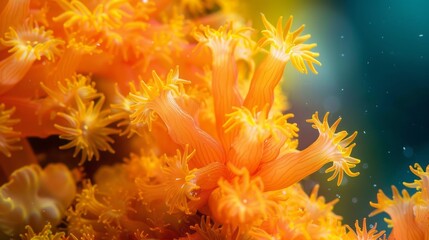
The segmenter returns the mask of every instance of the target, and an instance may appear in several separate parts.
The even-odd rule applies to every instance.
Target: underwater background
[[[300,149],[307,147],[318,135],[305,120],[310,118],[314,111],[331,112],[331,119],[342,116],[342,129],[352,132],[356,129],[359,133],[355,141],[358,145],[354,150],[354,156],[363,162],[357,167],[361,176],[343,182],[342,186],[336,187],[334,182],[326,182],[327,175],[318,173],[312,175],[308,182],[322,182],[320,194],[325,196],[328,201],[337,198],[341,198],[334,211],[344,217],[344,223],[352,225],[356,219],[366,218],[373,209],[368,201],[376,202],[376,192],[381,188],[386,194],[391,195],[391,185],[396,185],[400,189],[404,189],[403,182],[413,182],[414,176],[409,170],[409,166],[417,162],[424,166],[429,165],[429,13],[429,1],[421,0],[405,1],[401,0],[351,1],[319,1],[313,0],[291,1],[277,0],[261,1],[251,0],[251,6],[248,13],[254,20],[253,24],[258,26],[260,17],[257,13],[264,12],[272,22],[281,15],[286,18],[290,15],[294,15],[295,24],[306,22],[306,33],[311,33],[313,41],[318,43],[317,49],[323,66],[318,69],[319,75],[300,75],[288,65],[286,71],[283,87],[291,105],[290,111],[295,113],[295,120],[300,128]],[[389,216],[384,213],[368,219],[369,224],[378,223],[378,229],[387,229],[387,225],[382,219]]]

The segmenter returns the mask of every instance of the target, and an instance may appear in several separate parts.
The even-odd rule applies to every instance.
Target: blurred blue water
[[[377,189],[381,189],[391,197],[390,185],[395,185],[400,189],[404,188],[403,181],[410,182],[416,178],[407,167],[418,161],[423,167],[429,163],[429,1],[417,0],[333,1],[317,1],[303,0],[298,3],[287,1],[273,1],[276,7],[270,11],[271,21],[275,20],[275,15],[295,15],[295,28],[305,22],[306,32],[312,34],[312,41],[318,43],[317,51],[321,52],[320,61],[324,64],[319,69],[319,75],[301,76],[289,65],[285,75],[284,89],[288,96],[300,128],[301,141],[299,147],[304,148],[315,139],[316,133],[305,121],[315,111],[323,112],[330,111],[332,123],[338,116],[344,117],[340,128],[351,132],[355,130],[359,132],[356,142],[357,146],[352,155],[363,161],[357,169],[362,173],[358,178],[348,179],[348,183],[336,188],[334,183],[325,184],[326,175],[321,173],[312,176],[312,180],[322,182],[321,193],[327,196],[328,200],[337,197],[341,198],[335,211],[344,216],[345,223],[353,223],[355,219],[366,217],[373,209],[369,205],[369,201],[376,201]],[[379,222],[380,228],[386,228],[386,224],[381,220],[388,215],[382,214],[369,219],[369,223]],[[265,8],[261,5],[261,11],[270,8],[269,4]]]
[[[429,48],[429,1],[387,1],[336,1],[329,2],[329,11],[321,12],[320,18],[329,20],[323,28],[330,29],[323,42],[330,51],[322,54],[331,54],[328,61],[330,74],[337,78],[335,87],[321,94],[319,104],[312,105],[317,109],[331,110],[334,104],[327,103],[325,99],[336,98],[342,107],[335,107],[335,114],[343,116],[345,129],[359,131],[360,136],[355,140],[358,144],[354,154],[362,160],[361,175],[358,180],[351,179],[346,190],[339,190],[339,194],[344,196],[337,209],[341,213],[345,213],[346,223],[365,216],[372,208],[368,206],[368,200],[375,201],[377,188],[381,188],[391,197],[390,185],[396,185],[401,190],[403,181],[410,181],[415,178],[408,170],[409,165],[418,162],[425,166],[429,163]],[[320,74],[318,81],[324,81],[324,75]],[[336,13],[329,16],[321,14],[330,12]],[[383,214],[374,219],[380,222]],[[355,203],[354,198],[360,199]],[[385,224],[380,225],[385,229]]]

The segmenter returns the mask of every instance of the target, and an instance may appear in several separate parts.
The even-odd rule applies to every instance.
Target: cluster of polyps
[[[340,119],[329,125],[327,112],[321,120],[317,112],[308,121],[320,133],[314,143],[302,150],[298,149],[298,125],[290,122],[293,114],[287,112],[285,98],[279,86],[289,61],[300,73],[317,72],[314,65],[321,65],[316,58],[320,55],[312,50],[317,44],[308,44],[309,34],[303,35],[304,25],[293,31],[291,16],[284,27],[280,17],[275,27],[262,15],[264,27],[260,41],[253,41],[252,28],[244,25],[234,12],[235,1],[212,0],[208,1],[170,0],[157,1],[121,0],[54,0],[10,0],[0,3],[0,167],[9,180],[0,189],[0,232],[11,237],[21,235],[21,239],[144,239],[149,238],[178,239],[377,239],[385,234],[373,228],[368,231],[364,219],[362,230],[356,222],[356,232],[341,223],[341,217],[331,212],[336,201],[328,202],[318,194],[318,186],[307,196],[298,182],[326,165],[332,164],[325,172],[334,172],[328,180],[337,179],[337,185],[341,184],[345,174],[353,178],[359,173],[350,171],[361,161],[351,156],[356,132],[350,135],[345,131],[336,132]],[[395,190],[394,195],[409,211],[409,220],[398,220],[395,209],[400,208],[381,193],[374,214],[384,210],[391,214],[394,227],[425,219],[425,208],[420,201],[412,202],[406,193],[402,199]],[[69,156],[66,149],[74,148],[71,158],[80,157],[79,165],[117,153],[127,153],[125,160],[118,154],[117,165],[105,165],[100,160],[96,174],[81,169],[71,171],[63,164],[53,162]],[[36,157],[27,137],[41,138],[56,135],[65,141],[57,147],[64,152],[52,154],[36,149],[40,154]],[[415,225],[412,235],[402,235],[401,230],[394,229],[395,237],[419,239],[426,234],[423,226]],[[52,230],[62,221],[66,227],[66,233]],[[427,189],[423,179],[408,186]],[[258,65],[254,59],[256,54],[266,54]],[[414,172],[420,176],[426,176],[419,167]],[[115,144],[115,140],[126,141],[130,144]],[[418,196],[427,196],[423,190]]]

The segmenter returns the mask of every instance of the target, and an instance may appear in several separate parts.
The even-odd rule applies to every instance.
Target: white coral
[[[72,202],[76,192],[75,182],[71,173],[65,165],[61,164],[51,164],[42,170],[40,166],[34,164],[22,167],[11,174],[10,181],[0,187],[0,232],[10,236],[16,236],[24,231],[25,225],[30,225],[34,230],[39,231],[49,222],[55,226],[60,222],[67,208]]]

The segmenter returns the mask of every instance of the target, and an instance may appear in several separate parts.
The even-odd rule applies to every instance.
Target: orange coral
[[[0,214],[1,230],[8,235],[23,233],[22,239],[46,238],[51,239],[144,239],[149,238],[170,239],[175,238],[206,239],[334,239],[352,235],[341,222],[341,217],[332,212],[337,199],[328,203],[318,193],[318,184],[308,196],[297,183],[327,164],[333,163],[325,172],[334,172],[328,180],[337,179],[337,185],[341,184],[345,174],[353,178],[360,173],[351,170],[361,161],[351,156],[356,132],[347,137],[347,131],[337,131],[340,118],[330,126],[327,113],[321,121],[316,112],[309,121],[319,133],[317,140],[307,148],[298,151],[298,125],[292,122],[280,85],[288,61],[301,73],[316,72],[315,65],[321,65],[313,49],[317,44],[307,44],[310,34],[302,35],[304,25],[292,32],[292,17],[283,25],[281,17],[273,26],[262,14],[264,29],[258,43],[252,40],[253,29],[234,14],[235,1],[161,0],[94,0],[90,1],[72,0],[19,0],[0,4],[0,57],[0,150],[3,155],[17,157],[27,154],[29,162],[36,158],[24,138],[56,136],[68,142],[59,145],[61,159],[68,158],[67,149],[74,148],[71,158],[81,154],[79,164],[88,169],[75,172],[76,178],[83,181],[76,185],[70,172],[62,165],[49,165],[43,170],[36,165],[23,167],[11,175],[11,181],[1,188],[4,211]],[[417,166],[414,172],[423,179],[408,186],[419,189],[426,188],[423,170]],[[64,215],[67,233],[54,233],[54,229]],[[379,237],[372,229],[367,233],[365,223],[363,231],[357,225],[357,234]],[[254,57],[261,52],[267,56],[257,65]],[[95,158],[106,162],[94,165],[88,162]],[[38,157],[48,163],[52,161],[42,153]],[[378,209],[391,210],[383,202]],[[15,144],[22,139],[23,151]],[[421,202],[412,203],[423,209]],[[122,156],[130,157],[118,163]],[[27,206],[33,200],[34,206]]]
[[[350,171],[350,168],[355,167],[360,161],[350,156],[351,151],[354,146],[352,142],[356,136],[356,132],[347,138],[347,132],[343,131],[336,134],[336,129],[340,121],[340,118],[330,127],[328,123],[328,114],[326,114],[322,123],[319,119],[317,113],[314,113],[313,118],[307,121],[313,123],[313,128],[319,129],[319,137],[314,143],[307,148],[301,151],[295,151],[281,155],[275,160],[262,165],[261,170],[256,174],[263,178],[267,189],[272,190],[289,186],[305,177],[309,174],[318,170],[324,165],[329,162],[333,163],[332,167],[328,168],[326,172],[334,171],[334,174],[327,180],[332,180],[338,176],[337,185],[340,185],[344,172],[351,177],[359,175]]]
[[[377,203],[369,202],[372,207],[377,208],[369,216],[373,216],[382,212],[387,212],[392,219],[384,219],[393,229],[390,237],[394,237],[396,239],[426,239],[429,235],[429,231],[427,227],[429,223],[428,220],[429,212],[427,207],[428,205],[428,172],[429,166],[426,167],[426,172],[417,162],[414,167],[410,166],[410,171],[420,178],[412,183],[404,183],[404,185],[411,188],[414,188],[418,191],[411,196],[406,189],[402,190],[402,196],[396,187],[392,185],[393,198],[391,199],[386,196],[382,190],[379,190],[377,197]]]
[[[56,56],[60,55],[60,50],[59,48],[64,42],[60,39],[54,37],[52,31],[46,29],[42,26],[40,27],[32,23],[27,21],[27,23],[15,29],[10,27],[4,38],[0,38],[0,43],[9,49],[8,52],[12,54],[0,62],[0,94],[5,93],[20,81],[30,69],[30,68],[36,60],[41,60],[43,56],[49,61],[54,61]]]

